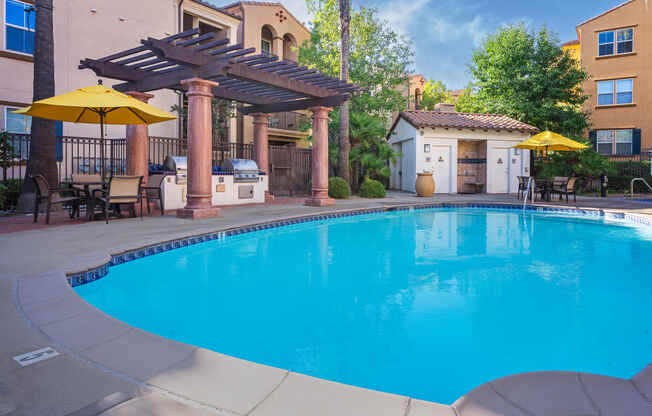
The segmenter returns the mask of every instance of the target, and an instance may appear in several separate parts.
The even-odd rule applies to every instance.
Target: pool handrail
[[[643,182],[648,188],[652,193],[652,186],[643,178],[634,178],[631,180],[630,187],[630,197],[633,201],[635,199],[634,188],[634,183],[637,182]]]

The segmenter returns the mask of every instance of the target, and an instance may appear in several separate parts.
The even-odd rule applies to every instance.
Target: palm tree
[[[339,129],[339,141],[338,176],[344,179],[347,183],[351,184],[350,175],[350,169],[349,156],[350,150],[349,125],[349,101],[345,101],[340,107],[339,118],[340,116]],[[340,79],[348,82],[349,68],[349,58],[350,48],[349,44],[350,8],[350,0],[339,0],[341,31],[341,56]]]
[[[53,16],[53,0],[36,0],[35,5],[36,10],[35,23],[34,58],[33,101],[55,96],[54,61]],[[31,128],[31,139],[29,159],[26,174],[26,179],[35,174],[40,174],[44,176],[50,185],[54,186],[58,185],[58,176],[56,160],[56,144],[55,121],[33,118]],[[32,209],[34,187],[30,180],[25,180],[21,192],[21,200],[18,205],[25,210]],[[29,198],[27,194],[33,194]]]

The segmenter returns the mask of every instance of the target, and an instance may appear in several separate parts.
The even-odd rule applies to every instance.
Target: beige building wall
[[[303,23],[299,21],[280,3],[257,2],[240,2],[225,6],[225,10],[242,17],[244,23],[239,30],[239,42],[243,42],[245,48],[255,48],[257,53],[262,53],[263,27],[271,31],[270,45],[270,53],[278,56],[280,60],[298,61],[297,47],[310,40],[310,33]],[[270,140],[276,142],[296,143],[297,147],[307,147],[311,144],[305,140],[307,133],[270,128],[269,132]],[[244,115],[241,128],[242,142],[247,143],[253,142],[253,118]]]
[[[652,109],[652,50],[652,16],[650,10],[651,4],[644,0],[631,0],[577,26],[581,62],[591,77],[584,85],[584,90],[589,97],[584,108],[591,113],[592,130],[641,129],[641,149],[652,148],[652,119],[649,114]],[[599,81],[633,78],[633,103],[598,106],[597,86]],[[620,29],[633,27],[633,49],[631,53],[616,54],[612,56],[598,56],[598,36],[600,32]]]
[[[54,2],[55,80],[56,93],[60,94],[97,83],[98,77],[90,70],[77,69],[80,59],[102,57],[117,51],[138,46],[141,39],[149,37],[165,37],[178,32],[178,0],[59,0]],[[30,55],[7,51],[5,43],[5,0],[1,0],[0,19],[2,23],[0,46],[0,88],[0,129],[5,129],[5,107],[10,106],[28,105],[32,100],[33,63]],[[216,26],[224,27],[229,35],[235,34],[240,21],[214,9],[190,0],[184,0],[182,9],[199,16],[203,20]],[[149,102],[158,108],[168,111],[179,102],[179,95],[171,90],[153,91],[155,98]],[[99,137],[99,128],[95,125],[64,123],[63,135]],[[155,136],[175,137],[179,134],[177,120],[149,126],[149,133]],[[106,137],[125,137],[125,126],[107,126]],[[103,84],[110,86],[120,81],[105,79]]]

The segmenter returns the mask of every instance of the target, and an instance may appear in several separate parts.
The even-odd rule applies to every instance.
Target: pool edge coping
[[[170,250],[220,238],[289,225],[360,215],[389,212],[395,212],[435,208],[470,208],[507,209],[511,210],[522,209],[522,206],[508,203],[470,203],[409,203],[370,208],[345,209],[323,213],[302,215],[230,227],[221,227],[214,231],[201,233],[119,251],[105,256],[108,260],[96,266],[85,268],[79,271],[55,273],[74,295],[80,305],[89,305],[85,300],[74,291],[71,278],[83,274],[99,273],[102,268],[105,274],[92,280],[80,284],[88,283],[105,276],[108,272],[109,266],[117,256],[122,256],[123,260],[130,261],[162,252],[158,251],[147,253],[147,249],[166,244],[172,244]],[[283,379],[247,412],[239,413],[225,407],[215,406],[187,396],[170,391],[134,378],[128,374],[116,370],[105,364],[94,361],[65,345],[62,345],[66,353],[89,363],[102,371],[107,372],[148,389],[161,390],[166,394],[181,400],[188,400],[202,407],[206,407],[225,414],[249,414],[253,412],[275,393],[290,375],[315,379],[322,383],[339,386],[338,389],[366,391],[365,398],[370,393],[394,397],[405,401],[404,415],[410,414],[412,403],[420,402],[434,406],[441,410],[445,408],[457,413],[455,406],[461,401],[467,401],[476,392],[503,378],[520,376],[520,374],[503,377],[478,386],[460,397],[451,405],[444,405],[433,402],[427,402],[405,396],[373,390],[312,377],[250,361],[228,356],[188,344],[182,343],[156,335],[124,323],[131,330],[136,330],[160,338],[162,342],[178,343],[214,354],[257,366],[271,368],[285,372]],[[608,210],[592,208],[565,208],[541,205],[527,206],[527,211],[538,212],[587,214],[593,217],[609,217],[652,226],[652,216],[623,212],[612,212]],[[41,329],[24,310],[17,288],[15,294],[16,307],[33,328],[40,332],[55,344],[61,345]],[[123,323],[119,320],[90,305],[95,310],[106,319]],[[495,399],[502,403],[506,399],[497,394]],[[220,234],[212,239],[198,239],[202,237]],[[644,399],[648,400],[646,394],[639,392]],[[560,372],[541,372],[541,374],[551,374]],[[649,365],[638,374],[649,370]],[[524,376],[538,373],[523,373]],[[137,252],[145,250],[140,256]],[[17,286],[19,279],[14,279]],[[652,376],[648,373],[646,380]],[[169,365],[172,367],[179,362]],[[186,244],[180,242],[185,240]]]

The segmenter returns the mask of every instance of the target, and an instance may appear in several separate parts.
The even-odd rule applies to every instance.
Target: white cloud
[[[458,22],[439,18],[435,18],[430,21],[430,33],[437,42],[444,43],[466,39],[470,40],[474,47],[479,47],[488,33],[487,26],[481,16],[477,16],[471,20],[464,22]]]
[[[406,2],[405,0],[391,0],[388,2],[383,4],[381,8],[379,8],[379,16],[383,19],[388,21],[392,29],[393,29],[399,34],[409,36],[412,31],[411,30],[416,19],[423,16],[422,11],[428,4],[430,0],[414,0],[410,2]]]

